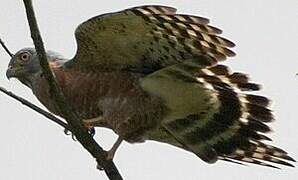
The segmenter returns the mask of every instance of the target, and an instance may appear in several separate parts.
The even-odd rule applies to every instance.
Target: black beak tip
[[[11,77],[10,75],[10,72],[8,71],[6,71],[6,76],[9,81]]]
[[[6,72],[6,76],[9,81],[13,76],[13,71],[11,67],[8,67],[8,70]]]

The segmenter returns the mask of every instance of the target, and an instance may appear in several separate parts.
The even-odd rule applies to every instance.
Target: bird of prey
[[[223,60],[236,55],[230,48],[235,47],[234,43],[220,36],[221,30],[210,25],[208,19],[192,15],[178,14],[175,8],[165,6],[151,5],[131,8],[118,12],[105,14],[94,17],[79,25],[74,33],[77,43],[77,52],[72,59],[65,59],[55,53],[48,51],[47,56],[52,71],[68,103],[77,113],[87,128],[94,127],[103,127],[112,129],[119,136],[118,140],[110,151],[112,156],[123,139],[131,144],[151,140],[169,144],[193,153],[207,163],[214,163],[218,160],[222,160],[237,163],[252,163],[276,168],[275,163],[293,167],[290,161],[296,161],[283,150],[263,142],[271,139],[264,135],[271,130],[267,124],[273,120],[272,112],[268,107],[270,102],[267,98],[251,93],[260,89],[259,85],[251,82],[246,74],[231,71],[227,66],[219,64]],[[6,74],[8,78],[14,77],[33,90],[34,94],[45,107],[54,114],[62,116],[59,110],[55,107],[49,91],[49,86],[43,75],[37,54],[34,48],[23,48],[12,57]]]

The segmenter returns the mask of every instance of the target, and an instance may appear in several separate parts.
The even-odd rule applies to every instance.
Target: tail
[[[260,85],[250,82],[248,76],[242,73],[232,73],[225,65],[220,65],[209,67],[202,66],[192,59],[183,63],[164,68],[145,77],[142,82],[142,87],[149,93],[162,98],[167,110],[166,116],[162,119],[161,126],[161,132],[155,133],[161,135],[167,134],[167,137],[152,137],[151,139],[168,143],[180,147],[194,153],[204,161],[210,163],[214,163],[219,159],[232,162],[245,162],[257,164],[270,167],[276,167],[272,163],[289,166],[293,166],[289,161],[296,162],[287,153],[279,148],[263,143],[264,140],[271,141],[265,134],[271,131],[268,123],[272,122],[274,118],[272,112],[269,108],[270,101],[265,97],[253,94],[251,92],[260,90]]]
[[[174,138],[181,145],[179,146],[194,153],[203,160],[209,163],[214,163],[217,159],[242,164],[243,162],[278,168],[270,163],[294,167],[289,161],[296,162],[285,151],[279,148],[263,143],[264,140],[271,141],[265,134],[271,131],[268,125],[274,118],[269,106],[270,102],[266,97],[252,94],[251,92],[260,90],[260,85],[250,82],[248,76],[242,73],[232,73],[224,64],[198,70],[195,73],[195,80],[187,79],[193,76],[176,77],[176,79],[180,78],[184,82],[189,82],[193,84],[199,83],[202,89],[193,90],[193,85],[189,90],[186,84],[176,88],[181,88],[186,92],[194,91],[191,95],[183,93],[182,89],[179,96],[184,97],[181,107],[178,110],[186,106],[185,111],[193,113],[182,118],[171,119],[163,123],[163,130],[169,135],[168,139],[161,140],[176,146],[178,144],[172,143]],[[202,100],[198,102],[197,98]],[[199,91],[196,95],[196,91]]]
[[[240,73],[232,73],[226,66],[219,65],[199,71],[197,75],[200,82],[210,86],[215,91],[220,102],[220,111],[213,116],[213,121],[217,121],[217,128],[225,127],[227,129],[208,140],[209,144],[213,147],[219,156],[219,159],[234,162],[246,162],[265,166],[278,168],[276,166],[269,164],[269,162],[293,167],[288,161],[296,162],[285,151],[279,148],[263,143],[264,140],[271,141],[265,134],[271,131],[270,127],[266,124],[271,123],[274,117],[269,107],[270,102],[266,97],[250,94],[249,91],[258,91],[261,87],[257,84],[249,82],[249,79],[247,75]]]

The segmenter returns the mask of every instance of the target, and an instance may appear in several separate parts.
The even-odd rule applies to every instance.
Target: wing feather
[[[70,61],[65,63],[65,67],[71,68],[72,67],[95,71],[104,71],[117,69],[135,71],[143,73],[150,73],[165,67],[176,64],[188,59],[194,59],[201,60],[200,56],[203,55],[209,56],[208,61],[204,62],[207,65],[211,66],[222,60],[235,55],[235,54],[230,48],[236,45],[225,38],[218,36],[222,31],[215,27],[209,25],[209,20],[205,18],[197,16],[181,14],[176,14],[176,9],[171,7],[153,5],[151,6],[144,6],[136,7],[113,13],[106,14],[94,17],[79,25],[75,33],[78,48],[75,57]]]
[[[155,72],[145,77],[142,83],[143,88],[149,92],[163,98],[169,110],[168,114],[162,122],[162,126],[168,134],[180,143],[182,148],[192,152],[206,162],[213,163],[218,159],[237,163],[245,162],[270,167],[279,168],[269,163],[273,163],[288,166],[294,166],[289,161],[295,161],[282,149],[263,143],[263,140],[272,141],[266,134],[272,130],[268,125],[274,118],[269,106],[269,100],[265,97],[246,93],[249,91],[255,91],[259,90],[259,84],[251,83],[247,74],[239,73],[233,73],[225,65],[219,65],[211,67],[205,67],[193,60],[189,60],[179,64],[171,66]],[[203,56],[200,58],[208,58]],[[177,98],[182,97],[182,99]]]

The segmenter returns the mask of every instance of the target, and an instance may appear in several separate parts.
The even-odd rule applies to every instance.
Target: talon
[[[65,136],[66,135],[71,135],[72,139],[75,141],[77,141],[74,134],[69,130],[68,129],[64,129]]]
[[[64,131],[65,135],[69,135],[72,134],[70,130],[66,129],[64,129]]]
[[[73,141],[77,141],[77,140],[74,134],[72,132],[71,134]]]
[[[93,136],[94,136],[96,132],[94,126],[89,125],[84,123],[84,126],[88,129],[88,133]],[[64,133],[67,135],[71,135],[72,139],[75,141],[77,141],[75,136],[70,130],[66,129],[64,129]]]

